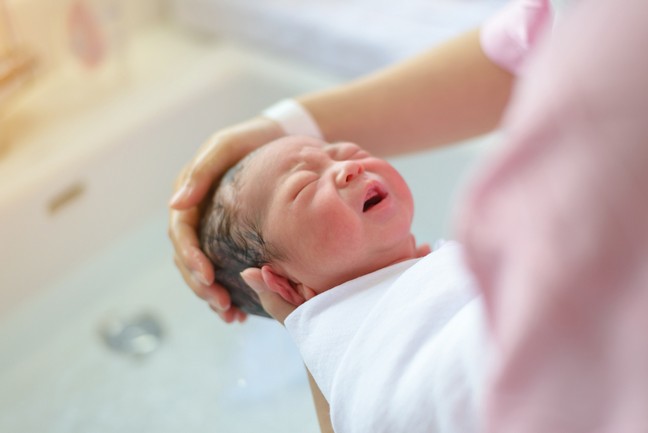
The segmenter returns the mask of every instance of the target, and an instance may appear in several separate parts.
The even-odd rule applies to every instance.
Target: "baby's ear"
[[[286,301],[293,305],[298,306],[305,302],[305,298],[301,295],[295,286],[285,277],[276,271],[269,265],[264,265],[261,269],[261,275],[265,284],[269,290],[278,294]]]

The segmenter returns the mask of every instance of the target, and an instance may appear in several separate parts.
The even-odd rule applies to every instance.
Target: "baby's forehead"
[[[293,136],[287,136],[272,142],[264,146],[271,152],[275,152],[285,156],[292,156],[299,157],[308,152],[313,151],[321,151],[331,144],[311,137]]]
[[[301,162],[306,161],[315,154],[320,153],[325,149],[328,143],[309,137],[295,137],[291,136],[276,140],[265,145],[246,158],[242,163],[239,186],[253,184],[257,190],[261,185],[269,186],[283,176],[289,173],[299,166]]]
[[[328,144],[319,140],[301,139],[294,137],[288,137],[284,140],[277,140],[265,145],[243,160],[235,182],[231,182],[230,186],[237,205],[242,211],[251,212],[259,216],[276,195],[276,189],[301,163],[309,159],[309,155],[323,150]]]
[[[265,145],[255,157],[253,162],[254,172],[270,172],[277,176],[291,170],[300,163],[308,160],[315,155],[319,154],[325,150],[330,145],[326,142],[308,137],[286,137],[283,139],[277,140]]]

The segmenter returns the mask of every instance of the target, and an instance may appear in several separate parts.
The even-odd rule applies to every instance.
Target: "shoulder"
[[[484,53],[495,63],[507,70],[517,75],[521,72],[526,59],[535,47],[536,43],[545,30],[551,27],[552,19],[552,6],[550,0],[517,0],[509,3],[495,15],[485,22],[481,29],[481,43]]]

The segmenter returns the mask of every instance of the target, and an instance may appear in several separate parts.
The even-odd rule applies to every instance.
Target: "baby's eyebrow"
[[[305,161],[300,160],[296,160],[290,164],[288,168],[281,174],[281,178],[282,178],[284,182],[291,178],[294,174],[307,169],[307,165]]]
[[[288,167],[280,176],[281,180],[279,181],[282,183],[286,183],[297,173],[308,169],[308,162],[301,158],[296,157],[289,162]]]
[[[298,171],[306,166],[307,166],[307,162],[305,160],[301,159],[297,161],[296,162],[293,166],[292,165],[291,172],[293,172]]]
[[[292,166],[289,172],[295,172],[304,169],[309,169],[317,166],[322,154],[325,154],[323,147],[308,146],[304,148],[299,154],[294,156],[295,161]],[[307,149],[315,149],[315,152],[311,151],[304,151]]]

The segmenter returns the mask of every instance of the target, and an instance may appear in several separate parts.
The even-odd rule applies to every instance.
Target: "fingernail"
[[[260,295],[266,292],[267,289],[264,287],[260,287],[250,286],[254,291],[257,295]]]
[[[229,309],[231,306],[231,304],[230,300],[224,299],[226,300],[220,299],[219,300],[219,296],[208,293],[205,299],[210,306],[217,309],[221,311],[225,311]]]
[[[218,304],[222,310],[227,310],[230,308],[231,304],[229,301],[218,301]]]
[[[214,299],[210,299],[209,301],[208,299],[208,304],[214,309],[221,311],[221,312],[226,310],[228,308],[224,308],[218,301]]]
[[[239,274],[243,280],[254,292],[258,294],[264,291],[265,291],[265,287],[257,286],[257,285],[253,283],[255,282],[245,277],[245,271],[244,271]]]
[[[185,184],[173,195],[169,203],[170,207],[175,205],[188,193],[190,188],[187,184]]]
[[[192,271],[192,275],[195,280],[201,284],[206,286],[210,286],[210,284],[204,276],[203,274],[197,271]]]

